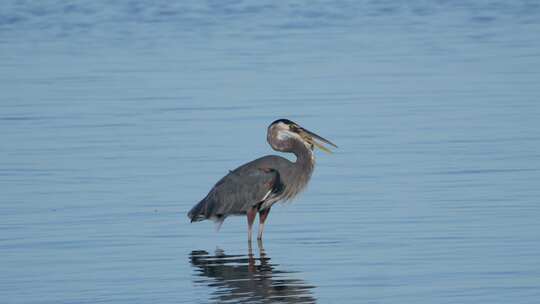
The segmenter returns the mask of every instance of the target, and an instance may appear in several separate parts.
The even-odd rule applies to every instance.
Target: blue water
[[[180,3],[132,1],[2,1],[0,14],[0,303],[265,303],[538,303],[540,286],[540,4],[535,1],[291,1],[184,1]],[[339,147],[333,155],[317,154],[317,166],[308,189],[291,204],[273,207],[267,224],[264,243],[247,247],[245,218],[229,218],[218,233],[210,222],[190,224],[186,214],[228,170],[272,151],[265,141],[266,125],[278,118],[287,117],[335,142]]]

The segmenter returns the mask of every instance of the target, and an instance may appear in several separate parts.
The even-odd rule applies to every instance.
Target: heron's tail
[[[188,216],[192,223],[209,219],[219,224],[220,225],[224,220],[226,216],[220,213],[215,212],[216,203],[212,200],[207,197],[201,201],[197,204],[189,211]]]
[[[206,217],[204,213],[204,211],[206,208],[205,200],[203,200],[197,204],[188,212],[188,216],[193,224],[193,222],[195,222],[204,220]]]

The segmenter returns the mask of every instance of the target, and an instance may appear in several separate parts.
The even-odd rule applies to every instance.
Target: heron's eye
[[[297,125],[289,125],[289,129],[294,132],[298,132],[299,129]]]

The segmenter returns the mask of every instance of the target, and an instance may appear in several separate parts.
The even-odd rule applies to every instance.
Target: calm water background
[[[0,295],[2,303],[187,303],[254,301],[342,303],[538,303],[540,288],[540,4],[536,1],[320,1],[313,2],[235,1],[156,1],[151,5],[142,1],[2,1],[0,9]],[[308,190],[291,205],[273,207],[262,248],[247,249],[245,218],[229,218],[218,234],[211,223],[189,224],[186,213],[227,170],[272,151],[265,142],[266,125],[280,116],[290,118],[337,143],[341,147],[332,155],[318,155],[318,164]]]

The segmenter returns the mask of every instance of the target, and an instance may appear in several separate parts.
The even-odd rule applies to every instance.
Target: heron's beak
[[[317,147],[318,148],[327,153],[331,154],[332,152],[330,149],[323,145],[323,143],[326,144],[330,145],[336,148],[337,148],[337,145],[322,137],[306,129],[300,127],[299,129],[299,133],[301,137],[313,146]]]

